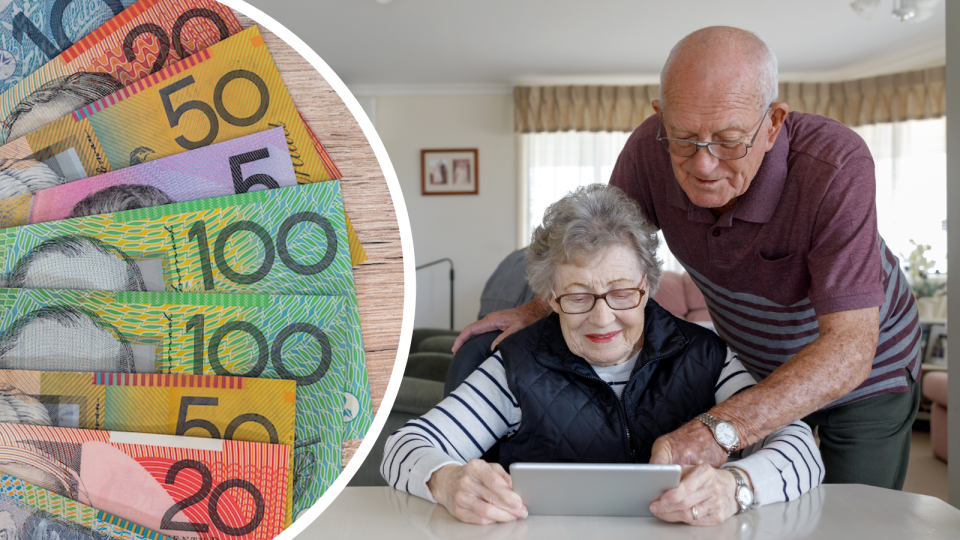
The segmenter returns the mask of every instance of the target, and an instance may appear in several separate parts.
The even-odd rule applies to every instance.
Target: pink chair
[[[661,277],[659,289],[653,297],[659,304],[673,315],[691,322],[711,322],[702,293],[694,283],[687,272],[679,273],[668,271],[664,271]]]
[[[922,391],[925,396],[932,401],[931,418],[930,422],[931,444],[934,455],[943,461],[947,462],[948,437],[947,430],[948,425],[947,420],[948,380],[947,371],[934,371],[928,373],[923,377],[922,386]]]

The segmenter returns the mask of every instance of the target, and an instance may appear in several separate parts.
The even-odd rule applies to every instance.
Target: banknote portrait
[[[110,536],[99,533],[81,525],[56,519],[41,510],[35,510],[24,522],[19,528],[15,537],[8,537],[8,540],[63,540],[110,540]]]
[[[23,512],[20,518],[22,522],[19,526],[10,511],[0,511],[0,540],[108,540],[109,537],[76,523],[70,523],[56,518],[41,510],[35,508],[30,512]]]
[[[7,511],[0,511],[0,540],[15,540],[17,537],[16,531],[17,527],[12,515]]]
[[[8,384],[0,384],[0,422],[49,426],[54,424],[46,407],[35,398],[23,392],[15,386]],[[2,526],[0,526],[0,533],[2,533]]]
[[[150,185],[128,184],[111,186],[88,195],[78,202],[69,214],[70,218],[109,213],[126,210],[131,210],[148,207],[170,204],[177,202],[160,189]]]
[[[122,291],[147,291],[146,286],[140,270],[134,261],[119,249],[92,237],[76,235],[52,238],[43,242],[24,255],[17,261],[6,282],[6,288],[41,289],[68,289]]]
[[[20,195],[31,194],[43,189],[60,185],[65,182],[65,178],[55,171],[45,163],[28,158],[26,159],[10,160],[0,164],[0,199],[6,199]]]
[[[48,306],[30,312],[14,322],[0,334],[0,369],[10,369],[54,371],[107,372],[133,373],[135,365],[133,348],[114,326],[102,320],[95,314],[79,308],[68,306]]]
[[[11,141],[67,115],[89,104],[123,88],[122,84],[110,74],[102,73],[78,72],[48,82],[25,97],[3,120],[3,133],[5,141]]]

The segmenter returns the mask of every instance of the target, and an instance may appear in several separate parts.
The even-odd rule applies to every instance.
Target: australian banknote
[[[9,288],[241,293],[284,295],[342,295],[349,308],[344,314],[359,338],[360,325],[355,290],[344,231],[344,217],[338,181],[248,193],[107,214],[33,224],[0,230],[0,277]],[[370,394],[363,359],[348,365],[348,411],[367,411]],[[368,418],[361,415],[347,418],[347,439],[362,437],[368,426]]]
[[[0,229],[0,270],[8,288],[35,288],[284,294],[341,294],[354,296],[355,290],[346,242],[343,208],[338,181],[247,193]],[[79,244],[94,246],[108,258],[98,261],[86,255],[87,248],[65,249]],[[119,276],[103,264],[105,259],[129,267],[130,275]],[[30,270],[35,263],[45,261],[40,272]],[[64,255],[50,260],[52,252]]]
[[[0,424],[0,471],[141,526],[172,537],[211,540],[227,536],[249,540],[270,540],[284,530],[289,448],[284,445],[137,433],[89,430],[16,424]]]
[[[4,91],[72,46],[74,42],[84,37],[133,4],[133,0],[11,0],[4,3],[0,11],[0,92]]]
[[[283,127],[299,184],[311,183],[338,178],[339,174],[320,144],[315,143],[295,107],[257,28],[252,27],[56,121],[0,147],[0,215],[21,211],[16,207],[28,205],[31,194],[41,189],[197,148],[275,127]],[[355,232],[347,229],[352,258],[356,265],[365,258]]]
[[[140,0],[92,32],[0,94],[0,143],[17,138],[139,80],[242,30],[230,9],[213,0]]]
[[[0,370],[0,422],[74,428],[190,436],[287,445],[293,450],[294,442],[296,381],[205,375],[134,373],[95,373]],[[287,489],[287,525],[291,521],[293,490]],[[288,487],[293,485],[293,467],[289,467]]]
[[[296,186],[296,179],[282,127],[268,130],[137,165],[42,190],[34,194],[26,215],[7,214],[8,221],[0,223],[4,227],[57,220],[215,197],[273,188]]]
[[[165,536],[107,513],[6,474],[0,474],[0,537],[10,540],[169,540]]]
[[[346,296],[313,296],[230,294],[111,292],[35,289],[0,289],[0,369],[129,373],[140,372],[208,374],[293,380],[298,384],[296,397],[294,514],[312,504],[339,473],[343,435],[357,425],[369,426],[371,406],[367,381],[348,380],[347,374],[364,365],[359,328],[355,323],[356,310]]]

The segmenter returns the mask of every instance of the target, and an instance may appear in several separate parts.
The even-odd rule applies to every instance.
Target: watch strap
[[[734,497],[739,509],[738,510],[737,515],[745,512],[750,509],[740,501],[739,494],[741,487],[744,487],[749,490],[751,488],[746,483],[741,474],[733,467],[728,467],[725,469],[732,473],[736,482],[735,496]]]

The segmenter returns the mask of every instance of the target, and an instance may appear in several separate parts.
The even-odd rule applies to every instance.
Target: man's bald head
[[[660,108],[664,107],[673,94],[684,89],[693,90],[689,85],[701,83],[704,88],[715,88],[721,92],[732,92],[749,91],[756,95],[758,108],[765,110],[776,98],[778,93],[777,58],[764,42],[751,32],[733,27],[715,26],[698,30],[682,38],[672,49],[660,74]]]

